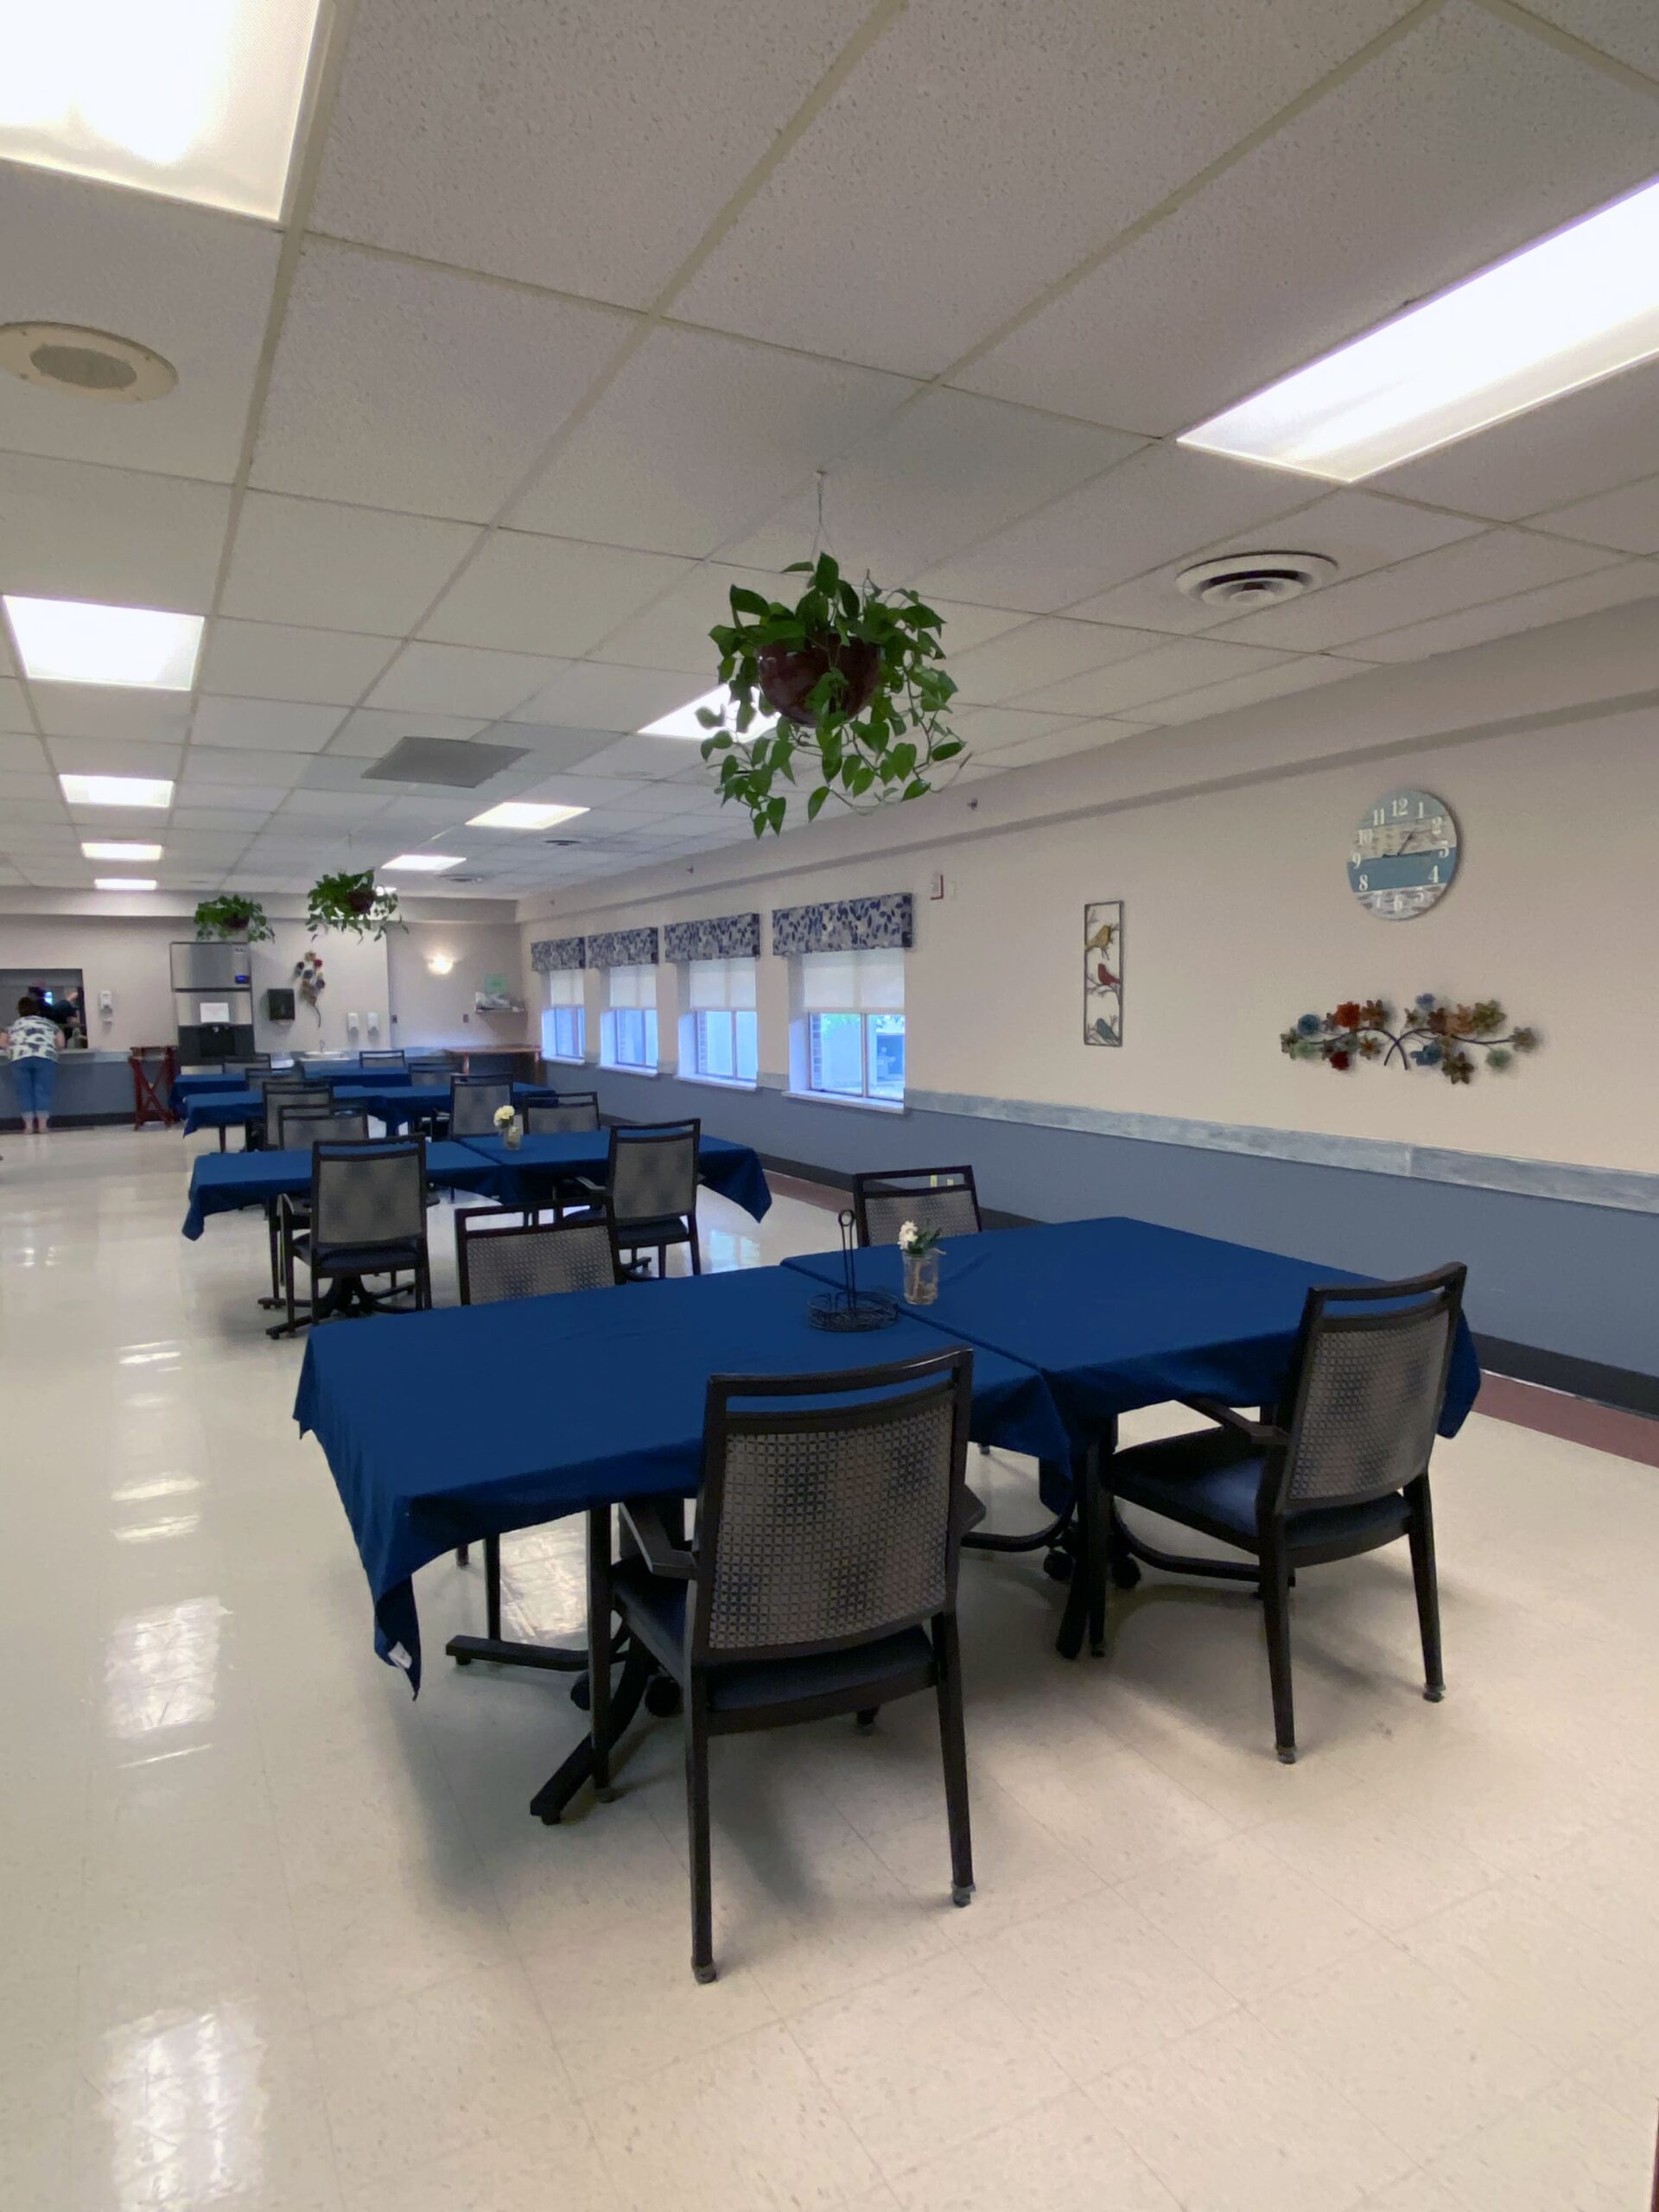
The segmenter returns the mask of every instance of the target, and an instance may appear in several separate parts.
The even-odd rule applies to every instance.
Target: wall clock
[[[1415,918],[1433,906],[1450,887],[1457,874],[1459,855],[1458,826],[1446,802],[1430,792],[1409,787],[1388,793],[1367,809],[1356,830],[1348,862],[1349,885],[1362,905],[1379,918],[1395,920]]]

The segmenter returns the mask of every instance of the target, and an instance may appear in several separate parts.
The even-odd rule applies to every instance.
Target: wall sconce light
[[[426,963],[429,971],[435,976],[442,976],[450,974],[455,963],[453,957],[443,953],[435,953],[429,957]]]

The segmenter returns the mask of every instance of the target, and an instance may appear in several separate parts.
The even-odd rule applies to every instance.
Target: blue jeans
[[[10,1063],[21,1115],[26,1119],[49,1115],[57,1071],[57,1062],[47,1055],[34,1055]]]

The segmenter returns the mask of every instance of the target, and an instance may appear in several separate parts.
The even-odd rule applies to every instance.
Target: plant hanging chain
[[[813,821],[831,798],[858,812],[923,796],[934,788],[930,773],[966,750],[942,718],[957,687],[943,667],[942,617],[910,589],[880,592],[867,575],[861,588],[846,582],[832,556],[816,550],[822,536],[823,480],[820,471],[815,559],[791,564],[784,573],[808,575],[809,587],[793,607],[734,585],[729,593],[733,620],[709,631],[721,656],[718,674],[730,696],[719,711],[699,709],[704,761],[717,760],[721,801],[747,807],[756,837],[783,830],[790,796],[779,781],[794,785],[803,762],[819,779],[806,798],[806,817]]]
[[[1522,1026],[1506,1030],[1509,1016],[1497,1000],[1466,1005],[1449,1005],[1428,992],[1416,998],[1400,1026],[1389,1001],[1345,1001],[1324,1016],[1307,1013],[1281,1036],[1281,1049],[1293,1059],[1320,1060],[1340,1074],[1361,1060],[1386,1066],[1397,1059],[1403,1071],[1415,1068],[1438,1072],[1454,1085],[1468,1084],[1482,1061],[1494,1073],[1511,1068],[1516,1055],[1531,1053],[1540,1042],[1535,1030]]]

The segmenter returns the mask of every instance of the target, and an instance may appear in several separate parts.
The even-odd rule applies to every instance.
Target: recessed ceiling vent
[[[1228,556],[1199,563],[1182,571],[1175,581],[1183,594],[1209,607],[1222,608],[1242,614],[1301,596],[1337,575],[1337,563],[1324,556],[1302,552],[1251,552]]]
[[[128,404],[160,398],[173,391],[178,381],[176,369],[161,355],[138,341],[90,327],[49,322],[16,322],[0,326],[0,365],[26,381],[79,397]]]
[[[420,784],[456,789],[475,789],[526,757],[526,749],[462,741],[410,735],[400,741],[385,756],[363,771],[364,779]]]

